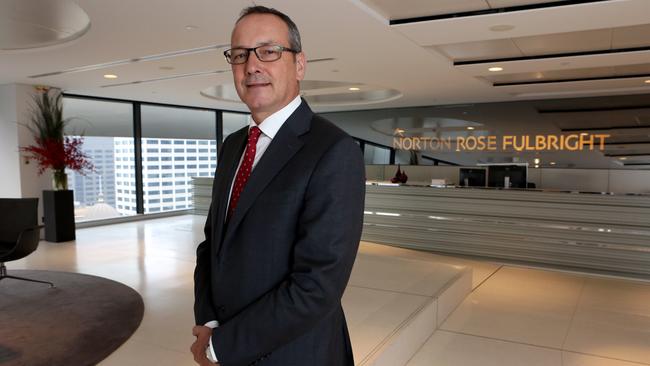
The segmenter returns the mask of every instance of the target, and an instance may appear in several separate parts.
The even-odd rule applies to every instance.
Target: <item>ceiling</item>
[[[291,16],[300,28],[308,63],[304,93],[317,111],[323,112],[521,101],[650,94],[650,33],[650,0],[569,1],[505,0],[335,0],[326,1],[278,0],[255,3],[278,8]],[[69,93],[243,111],[245,106],[232,97],[232,75],[221,53],[228,47],[232,26],[242,8],[251,5],[250,1],[187,0],[181,1],[142,0],[127,2],[76,0],[92,23],[82,36],[63,44],[23,50],[0,50],[0,84],[19,83],[57,86]],[[636,127],[650,125],[646,105],[635,113],[615,108],[608,111],[597,111],[587,118],[583,114],[551,115],[568,119],[555,123],[554,132],[560,133],[562,128],[589,127],[593,123],[616,134],[617,141],[624,142],[633,129],[613,130],[618,123],[635,123]],[[632,154],[650,153],[637,143],[633,148],[616,149]],[[118,79],[106,80],[104,74],[116,74]],[[527,130],[534,133],[538,127],[532,123]],[[499,66],[502,71],[487,71]]]

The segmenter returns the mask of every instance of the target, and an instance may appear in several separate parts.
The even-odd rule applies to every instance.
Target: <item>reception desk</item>
[[[646,276],[650,275],[650,195],[618,195],[497,189],[413,186],[395,186],[367,185],[363,240],[408,248],[529,263],[596,270]]]
[[[370,184],[366,186],[365,214],[362,240],[407,248],[520,262],[604,271],[629,275],[650,276],[650,195],[620,195],[530,190],[413,186],[386,186]],[[212,178],[194,178],[194,209],[197,214],[206,215],[210,204]]]

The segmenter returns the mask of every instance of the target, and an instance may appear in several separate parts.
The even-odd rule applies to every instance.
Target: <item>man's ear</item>
[[[306,58],[304,52],[300,52],[296,54],[295,55],[295,63],[297,80],[299,81],[303,80],[305,74],[306,64]]]

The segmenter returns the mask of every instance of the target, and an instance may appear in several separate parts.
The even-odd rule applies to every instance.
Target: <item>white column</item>
[[[0,85],[0,164],[3,175],[0,179],[0,197],[39,197],[39,223],[42,216],[42,190],[51,189],[52,172],[48,170],[39,176],[37,163],[32,161],[27,164],[23,154],[19,153],[19,147],[24,147],[35,143],[31,132],[24,126],[30,123],[30,116],[32,112],[33,96],[36,92],[34,86],[21,84]]]

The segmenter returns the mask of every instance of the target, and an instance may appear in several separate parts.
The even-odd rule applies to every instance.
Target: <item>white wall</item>
[[[21,197],[20,174],[18,143],[18,129],[16,113],[16,86],[12,84],[8,85],[0,85],[0,166],[2,170],[2,179],[0,179],[0,197],[7,198],[16,198]]]
[[[0,85],[0,125],[2,129],[0,149],[0,162],[2,162],[3,178],[0,183],[0,197],[39,197],[39,223],[42,216],[42,190],[52,189],[52,175],[49,170],[39,177],[37,164],[33,161],[25,165],[25,160],[19,153],[19,148],[33,144],[34,139],[30,131],[22,125],[28,124],[30,119],[32,100],[35,90],[33,86],[21,84]]]
[[[628,170],[610,170],[609,179],[609,191],[619,193],[650,193],[650,171],[644,170],[636,170],[632,171]]]
[[[574,169],[544,168],[541,173],[541,183],[538,188],[557,190],[585,191],[594,192],[609,192],[608,182],[609,170],[603,169]]]

